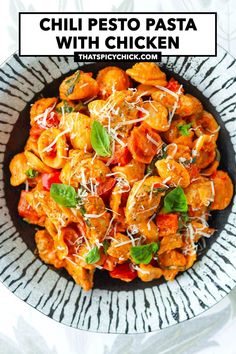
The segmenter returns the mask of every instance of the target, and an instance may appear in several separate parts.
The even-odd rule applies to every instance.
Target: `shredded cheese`
[[[141,273],[144,274],[150,274],[150,272],[146,270],[141,269],[141,268],[136,265],[132,264],[132,268],[135,270],[136,270]]]
[[[130,199],[130,204],[128,208],[130,211],[131,207],[132,209],[135,203],[135,200],[134,199],[138,192],[142,186],[146,179],[147,178],[149,177],[150,173],[146,174],[143,178],[138,184],[136,187],[134,192]]]
[[[163,86],[155,85],[155,87],[171,95],[176,99],[178,99],[178,94],[174,92]]]
[[[102,216],[106,213],[106,209],[103,213],[97,214],[89,214],[85,213],[84,216],[87,218],[92,218],[90,219],[95,218],[93,219],[101,217]]]
[[[60,137],[68,133],[69,131],[70,133],[70,129],[68,129],[61,132],[61,133],[57,135],[55,139],[46,147],[42,150],[41,149],[41,153],[44,152],[49,152],[56,143]]]

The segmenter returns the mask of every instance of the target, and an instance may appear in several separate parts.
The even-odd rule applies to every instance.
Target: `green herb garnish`
[[[79,203],[80,207],[80,211],[83,217],[86,213],[86,210],[84,204],[83,206],[82,202]]]
[[[99,156],[106,157],[111,156],[110,139],[110,137],[106,130],[100,122],[96,121],[95,120],[92,124],[91,133],[91,143],[93,148]]]
[[[50,195],[54,201],[60,205],[67,207],[73,208],[77,206],[78,204],[78,197],[75,189],[71,186],[63,184],[55,183],[54,182],[51,186],[50,191]]]
[[[184,136],[189,136],[189,130],[192,126],[192,123],[188,123],[190,124],[179,125],[178,128],[180,132],[181,135]]]
[[[164,199],[164,211],[165,213],[176,212],[187,212],[188,210],[187,200],[183,190],[181,187],[177,187],[166,195]]]
[[[72,78],[67,80],[66,83],[70,85],[68,89],[67,90],[67,96],[68,96],[73,93],[75,86],[79,81],[80,77],[80,70],[79,70],[75,72]]]
[[[62,114],[65,113],[70,113],[74,111],[75,110],[74,107],[69,105],[67,101],[63,101],[63,105],[56,109],[57,112]]]
[[[105,255],[107,255],[107,251],[109,247],[109,243],[108,240],[104,240],[103,243],[103,247]]]
[[[153,188],[153,193],[156,194],[164,192],[169,188],[164,187],[160,187],[158,188]]]
[[[29,169],[25,172],[25,173],[28,178],[34,178],[38,176],[39,172],[38,171],[31,168]]]
[[[100,254],[99,250],[97,246],[96,246],[92,248],[85,258],[86,263],[91,264],[93,264],[99,261],[100,259]]]
[[[159,247],[159,244],[155,242],[152,243],[140,246],[137,246],[131,247],[130,252],[130,254],[133,260],[136,264],[140,264],[140,263],[144,264],[148,264],[151,262],[153,255],[154,254],[158,251]]]

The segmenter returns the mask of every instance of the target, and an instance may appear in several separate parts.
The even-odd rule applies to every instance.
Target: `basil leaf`
[[[176,212],[187,212],[188,210],[187,200],[183,190],[181,187],[177,187],[166,195],[164,199],[164,211],[165,213]]]
[[[152,243],[140,246],[137,246],[131,247],[130,252],[130,254],[133,260],[136,264],[140,264],[140,263],[144,264],[148,264],[151,262],[153,255],[154,254],[158,251],[159,247],[159,244],[154,242]]]
[[[79,81],[80,77],[80,70],[79,70],[75,72],[72,78],[66,81],[66,83],[70,85],[68,89],[67,88],[67,92],[66,95],[68,96],[73,93],[75,86]]]
[[[109,243],[108,240],[104,240],[103,243],[103,247],[105,255],[107,255],[107,251],[109,247]]]
[[[91,143],[93,148],[99,156],[105,157],[110,156],[111,156],[110,142],[110,138],[106,130],[100,122],[96,121],[95,120],[92,124],[91,133]]]
[[[50,191],[50,195],[55,202],[63,206],[72,208],[77,206],[78,202],[77,194],[75,190],[72,186],[66,185],[65,184],[53,183],[51,186]]]
[[[189,130],[192,126],[192,123],[188,123],[190,124],[179,125],[178,128],[180,132],[181,135],[184,136],[189,136]]]
[[[92,248],[85,258],[86,263],[91,264],[98,262],[100,259],[100,255],[99,250],[97,246],[96,246]]]
[[[38,176],[39,172],[38,171],[31,168],[29,169],[25,172],[25,173],[28,178],[34,178]]]

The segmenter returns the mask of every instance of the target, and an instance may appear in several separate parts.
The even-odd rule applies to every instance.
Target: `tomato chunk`
[[[161,215],[157,215],[156,222],[157,226],[159,230],[159,235],[162,236],[166,236],[177,233],[178,227],[178,215],[176,214],[159,214]]]
[[[123,147],[119,146],[121,145],[116,145],[114,154],[113,155],[112,159],[110,163],[113,164],[117,164],[120,166],[124,166],[129,163],[132,159],[132,156],[127,146]]]
[[[42,174],[42,183],[45,190],[49,191],[51,186],[51,184],[56,183],[61,183],[61,181],[59,177],[60,176],[60,172],[56,172],[52,173],[46,173]]]
[[[125,264],[120,264],[115,267],[114,270],[109,272],[110,276],[113,278],[115,278],[120,279],[124,281],[129,282],[133,280],[137,277],[137,271],[133,269],[130,267],[130,263],[123,263]]]
[[[180,85],[177,80],[176,80],[172,77],[169,81],[166,87],[168,89],[174,92],[177,92],[179,90],[180,86]]]
[[[116,183],[116,182],[115,178],[111,178],[113,177],[109,178],[104,182],[102,182],[98,185],[97,190],[97,194],[100,196],[105,196],[109,194],[109,193]]]

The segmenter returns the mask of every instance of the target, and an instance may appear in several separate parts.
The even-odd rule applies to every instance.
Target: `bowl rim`
[[[172,323],[166,326],[161,327],[163,328],[163,329],[167,327],[176,325],[181,322],[183,322],[196,317],[208,310],[210,308],[214,306],[222,300],[234,287],[231,288],[231,289],[222,296],[221,295],[219,300],[214,302],[211,306],[207,306],[200,312],[195,315],[195,313],[193,316],[177,322],[178,323]],[[60,321],[55,318],[52,318],[61,324],[82,330],[88,331],[88,330],[95,333],[99,332],[102,333],[111,333],[115,334],[120,333],[124,333],[126,332],[108,331],[95,330],[83,328],[76,326],[70,325]],[[11,290],[7,284],[6,285],[0,276],[0,279],[3,284],[7,288],[15,295],[22,300],[48,317],[51,318],[48,314],[38,308],[35,307],[24,298],[24,296],[21,296],[14,291],[11,291]],[[18,52],[16,51],[3,62],[0,67],[2,69],[9,61],[13,59],[15,55],[18,56]],[[218,45],[218,48],[225,53],[225,55],[229,56],[234,60],[234,64],[235,66],[236,59],[222,47],[223,46]],[[143,333],[148,332],[146,331],[140,331],[138,330],[133,332],[129,332],[126,334]],[[33,58],[29,58],[33,61],[36,60],[37,63],[37,59],[41,57],[37,57]],[[156,329],[151,329],[151,331],[157,331],[161,329],[162,328],[154,328]],[[200,58],[201,61],[205,58]],[[104,291],[102,290],[97,290],[102,292]],[[235,191],[234,193],[234,199],[235,197]],[[95,292],[92,289],[92,293]],[[180,57],[183,58],[187,58],[185,57]],[[169,291],[171,290],[168,287]],[[0,97],[1,99],[1,95],[0,93]],[[5,199],[5,197],[2,198]],[[212,58],[207,58],[210,59]],[[235,279],[236,281],[236,276]],[[137,290],[133,291],[134,292]]]

